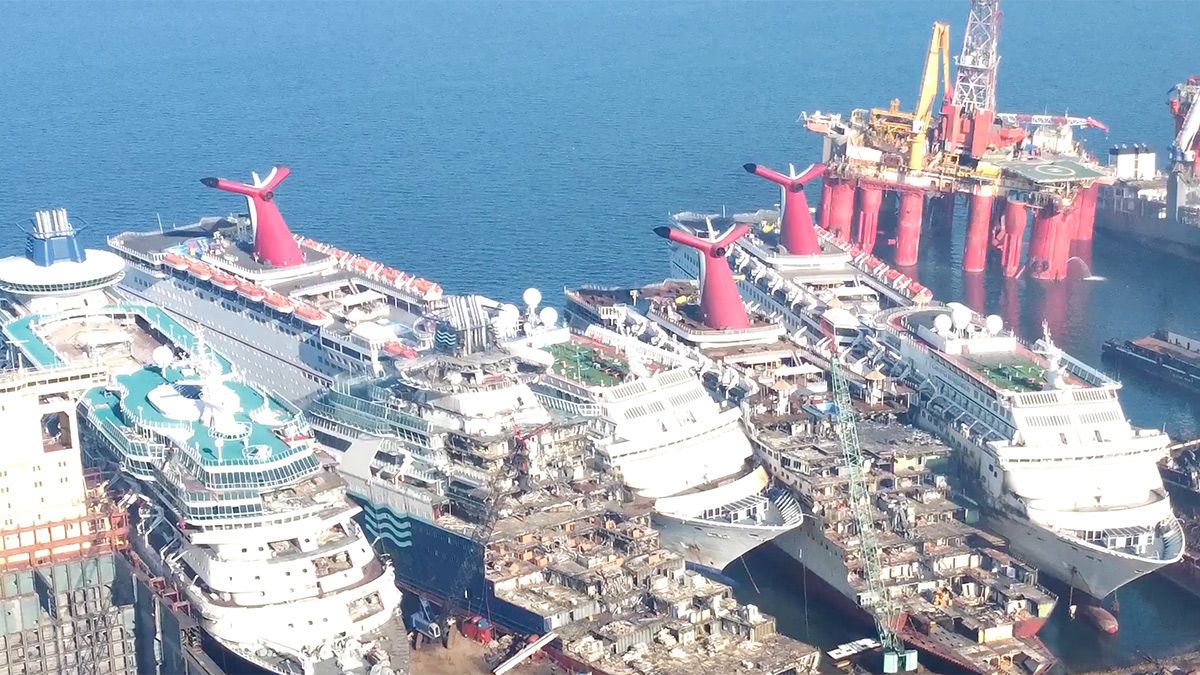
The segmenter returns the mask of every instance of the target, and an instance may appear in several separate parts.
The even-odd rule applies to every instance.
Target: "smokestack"
[[[274,190],[291,174],[287,166],[275,166],[265,179],[250,185],[213,177],[201,179],[201,183],[207,187],[242,195],[246,197],[254,233],[254,253],[261,262],[277,267],[288,267],[300,264],[304,261],[303,255],[280,212],[274,198]]]
[[[785,250],[792,255],[815,255],[821,252],[804,191],[804,185],[823,174],[826,166],[819,164],[811,165],[798,175],[787,176],[767,168],[748,162],[742,166],[746,172],[766,179],[781,186],[780,242]]]
[[[706,240],[673,228],[663,227],[654,228],[655,235],[697,250],[701,255],[701,282],[700,299],[701,317],[705,326],[714,330],[750,328],[750,322],[731,271],[725,257],[735,241],[749,233],[749,227],[740,223],[716,241]]]

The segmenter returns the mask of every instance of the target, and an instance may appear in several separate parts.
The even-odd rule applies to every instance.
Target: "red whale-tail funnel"
[[[750,328],[750,322],[728,263],[725,258],[732,244],[751,231],[745,224],[739,224],[715,240],[706,240],[670,227],[658,227],[653,231],[660,237],[695,249],[702,254],[700,299],[701,317],[705,327],[715,330]]]
[[[742,166],[747,172],[761,177],[780,185],[782,194],[781,201],[781,244],[787,252],[793,255],[815,255],[821,252],[804,191],[804,186],[812,180],[824,174],[826,167],[822,164],[813,164],[798,175],[787,176],[771,169],[751,163]]]
[[[304,257],[279,210],[274,198],[274,190],[291,174],[287,166],[275,166],[262,181],[253,173],[254,184],[250,185],[219,178],[205,178],[200,181],[205,186],[245,196],[248,203],[250,216],[254,231],[254,254],[261,262],[277,267],[286,267],[302,264]]]

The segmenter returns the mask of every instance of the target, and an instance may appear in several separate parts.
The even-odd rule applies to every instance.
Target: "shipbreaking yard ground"
[[[1162,658],[1152,658],[1143,653],[1140,654],[1144,662],[1133,666],[1085,671],[1084,675],[1200,675],[1200,648],[1177,656]]]

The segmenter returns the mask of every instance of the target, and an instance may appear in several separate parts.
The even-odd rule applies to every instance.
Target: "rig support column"
[[[805,184],[824,173],[825,165],[816,164],[809,167],[799,175],[785,175],[762,166],[749,163],[742,166],[744,170],[780,185],[781,190],[780,243],[790,255],[817,255],[821,251],[804,191]]]
[[[980,272],[985,269],[992,211],[994,197],[992,195],[972,194],[969,198],[969,211],[963,258],[963,271],[968,272]]]
[[[1080,210],[1073,238],[1074,241],[1091,241],[1093,237],[1094,226],[1098,195],[1098,185],[1094,184],[1081,191],[1077,198]]]
[[[854,186],[846,181],[826,176],[824,180],[821,209],[821,226],[832,234],[837,241],[846,242],[850,240],[854,206]]]
[[[1064,216],[1062,212],[1053,210],[1053,207],[1047,206],[1035,213],[1030,245],[1028,268],[1035,279],[1046,280],[1055,280],[1054,258],[1055,244],[1059,236],[1059,232],[1063,227]]]
[[[902,267],[911,267],[917,263],[924,203],[924,192],[919,190],[900,190],[895,259],[896,265]]]
[[[1001,261],[1004,277],[1013,278],[1019,273],[1021,260],[1022,242],[1027,222],[1027,211],[1024,203],[1010,199],[1006,201],[1004,216],[1004,232],[1002,238],[1002,248]]]
[[[1051,265],[1055,281],[1065,279],[1067,275],[1067,267],[1070,256],[1071,245],[1079,222],[1081,200],[1077,198],[1068,208],[1061,212],[1061,220],[1055,234]]]
[[[877,238],[880,208],[882,203],[883,191],[880,187],[861,183],[858,188],[858,193],[856,245],[865,252],[872,253]]]

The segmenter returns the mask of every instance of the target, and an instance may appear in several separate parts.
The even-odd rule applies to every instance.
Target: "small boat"
[[[380,273],[381,278],[390,283],[395,281],[401,274],[399,271],[389,267],[385,267]]]
[[[416,357],[416,352],[413,348],[396,341],[385,343],[384,351],[393,356],[409,359]]]
[[[291,313],[294,309],[293,303],[285,297],[275,292],[267,292],[264,301],[271,308],[283,313]]]
[[[180,271],[187,269],[189,266],[189,261],[182,256],[175,253],[167,253],[164,257],[164,262],[169,266]]]
[[[365,272],[375,263],[368,259],[359,257],[356,261],[355,259],[354,265],[357,270]]]
[[[211,280],[213,284],[226,290],[234,290],[238,288],[239,284],[236,278],[230,275],[218,271],[214,271]]]
[[[242,281],[237,283],[237,292],[244,297],[256,301],[262,301],[266,295],[265,290],[251,283]]]
[[[321,326],[326,325],[331,322],[331,318],[324,312],[306,303],[300,303],[295,306],[295,314],[300,318],[306,322],[314,325]]]
[[[198,261],[191,261],[188,265],[188,271],[190,275],[201,280],[209,280],[212,276],[212,269],[207,265]]]
[[[1077,607],[1076,612],[1076,617],[1082,619],[1099,630],[1110,635],[1114,635],[1118,632],[1119,626],[1117,619],[1108,611],[1098,606],[1092,605],[1082,605]]]

